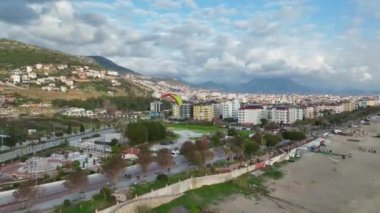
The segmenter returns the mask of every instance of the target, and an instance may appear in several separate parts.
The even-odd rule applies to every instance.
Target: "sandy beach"
[[[301,213],[305,212],[322,213],[331,213],[350,212],[361,213],[380,212],[380,139],[373,136],[380,134],[380,122],[371,122],[371,125],[364,125],[360,127],[360,132],[366,132],[366,135],[346,136],[333,136],[328,139],[332,142],[325,149],[330,150],[334,153],[343,154],[351,153],[353,157],[344,159],[340,156],[317,153],[307,153],[303,155],[301,159],[293,163],[288,164],[282,168],[285,175],[282,179],[269,182],[268,186],[271,192],[269,197],[261,197],[257,200],[253,198],[247,198],[242,195],[238,195],[232,196],[210,207],[214,212],[229,213],[250,213],[254,212],[267,213]],[[347,141],[350,139],[360,140],[360,142]],[[368,152],[368,150],[376,150],[376,153]]]

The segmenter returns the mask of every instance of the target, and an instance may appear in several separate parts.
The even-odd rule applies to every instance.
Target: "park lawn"
[[[173,123],[175,124],[170,124],[168,127],[175,130],[190,130],[195,132],[206,133],[212,133],[218,131],[224,131],[224,129],[220,127],[212,125],[205,125],[195,124],[177,123]]]
[[[248,130],[242,130],[238,132],[239,136],[243,138],[249,138],[249,136],[252,132]]]

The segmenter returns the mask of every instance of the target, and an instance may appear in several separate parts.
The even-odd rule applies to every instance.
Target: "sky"
[[[380,4],[380,0],[197,0],[57,0],[0,0],[0,37],[23,41],[78,55],[100,55],[108,58],[123,66],[146,75],[173,77],[196,83],[211,81],[224,84],[246,82],[256,77],[286,77],[302,85],[317,87],[341,89],[358,88],[365,90],[380,90],[380,84]]]

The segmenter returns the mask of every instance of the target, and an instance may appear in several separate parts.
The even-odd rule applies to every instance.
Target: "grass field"
[[[206,133],[212,133],[218,131],[224,131],[224,129],[220,127],[213,125],[208,125],[194,124],[180,123],[176,123],[174,124],[170,124],[168,127],[175,130],[190,130],[195,132]]]
[[[169,212],[178,207],[185,207],[189,212],[194,213],[202,212],[209,206],[216,203],[220,200],[235,194],[241,194],[249,196],[251,195],[254,196],[260,194],[265,194],[270,193],[265,185],[268,180],[277,179],[283,178],[283,173],[278,168],[284,164],[280,164],[273,167],[268,167],[263,175],[259,177],[255,177],[249,174],[246,174],[234,180],[223,183],[206,186],[193,190],[187,192],[182,196],[166,204],[160,206],[154,209],[154,212],[159,213],[165,213]]]

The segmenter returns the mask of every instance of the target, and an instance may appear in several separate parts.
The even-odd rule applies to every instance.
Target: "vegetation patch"
[[[97,210],[104,209],[108,207],[116,204],[116,198],[112,196],[111,191],[107,188],[103,188],[101,192],[100,193],[93,196],[91,200],[73,204],[72,205],[70,201],[64,201],[64,203],[60,206],[55,209],[55,213],[93,213],[97,208]]]

